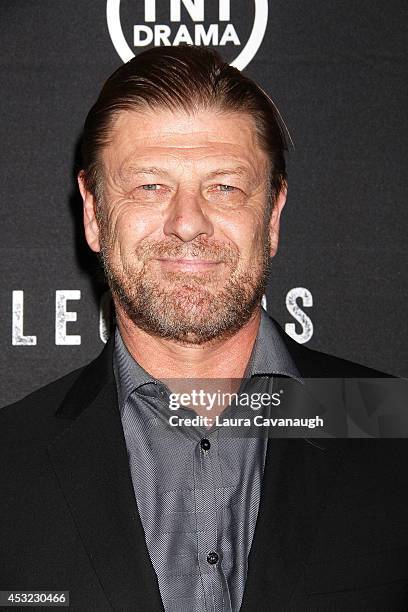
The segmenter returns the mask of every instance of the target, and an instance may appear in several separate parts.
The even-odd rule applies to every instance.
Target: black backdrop
[[[99,307],[104,288],[98,279],[95,259],[87,250],[81,227],[81,203],[75,184],[81,126],[105,79],[123,60],[115,47],[121,34],[127,54],[143,49],[134,46],[134,25],[145,39],[164,28],[169,43],[204,33],[212,44],[224,42],[219,48],[229,62],[235,61],[242,51],[254,55],[244,69],[274,98],[289,128],[296,148],[289,155],[289,195],[282,222],[280,250],[274,261],[266,298],[268,311],[291,333],[306,345],[395,374],[408,376],[408,352],[406,343],[407,285],[406,269],[408,261],[405,152],[407,95],[406,72],[405,2],[401,0],[337,0],[332,2],[292,0],[221,1],[221,15],[218,0],[108,0],[69,1],[65,0],[2,0],[0,5],[1,53],[0,57],[2,173],[1,178],[1,361],[2,391],[0,401],[4,405],[90,360],[102,350],[106,329],[100,328]],[[296,310],[303,323],[295,321]]]

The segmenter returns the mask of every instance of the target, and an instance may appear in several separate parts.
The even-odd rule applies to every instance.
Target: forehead
[[[234,112],[199,111],[193,114],[182,111],[157,110],[153,111],[123,111],[118,114],[112,125],[110,142],[101,152],[103,165],[110,174],[126,174],[127,169],[133,167],[136,162],[151,165],[159,163],[179,169],[193,168],[197,170],[211,166],[215,169],[218,164],[235,164],[245,171],[258,174],[265,171],[268,165],[268,156],[259,145],[254,120],[249,114]]]

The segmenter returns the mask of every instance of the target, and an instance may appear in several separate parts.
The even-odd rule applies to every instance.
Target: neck
[[[174,341],[151,335],[134,324],[121,309],[117,307],[116,312],[117,323],[123,340],[132,357],[150,374],[158,379],[185,378],[213,378],[238,379],[242,378],[249,360],[259,327],[261,315],[260,306],[255,310],[246,324],[232,336],[200,345],[182,345]]]

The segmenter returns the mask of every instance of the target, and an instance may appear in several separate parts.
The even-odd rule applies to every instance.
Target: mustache
[[[201,239],[193,242],[178,244],[168,241],[160,241],[150,242],[140,245],[135,251],[135,255],[140,259],[146,261],[150,259],[170,257],[168,258],[193,259],[196,257],[208,261],[224,261],[233,263],[238,259],[239,255],[238,249],[234,246],[230,244],[217,242],[209,242]]]

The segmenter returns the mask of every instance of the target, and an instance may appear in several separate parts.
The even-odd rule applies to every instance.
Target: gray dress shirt
[[[114,368],[118,391],[119,405],[135,496],[145,536],[147,548],[156,574],[165,612],[239,612],[246,582],[248,559],[258,513],[265,457],[268,440],[267,435],[252,436],[240,428],[215,426],[211,428],[170,426],[169,417],[176,413],[169,408],[169,386],[151,376],[131,357],[116,327],[115,335]],[[249,380],[252,391],[272,393],[273,374],[280,374],[299,379],[299,374],[273,322],[262,307],[260,327],[240,390],[245,390]],[[241,415],[243,407],[232,404],[222,412],[222,416]],[[189,408],[178,408],[177,416],[196,416]]]

